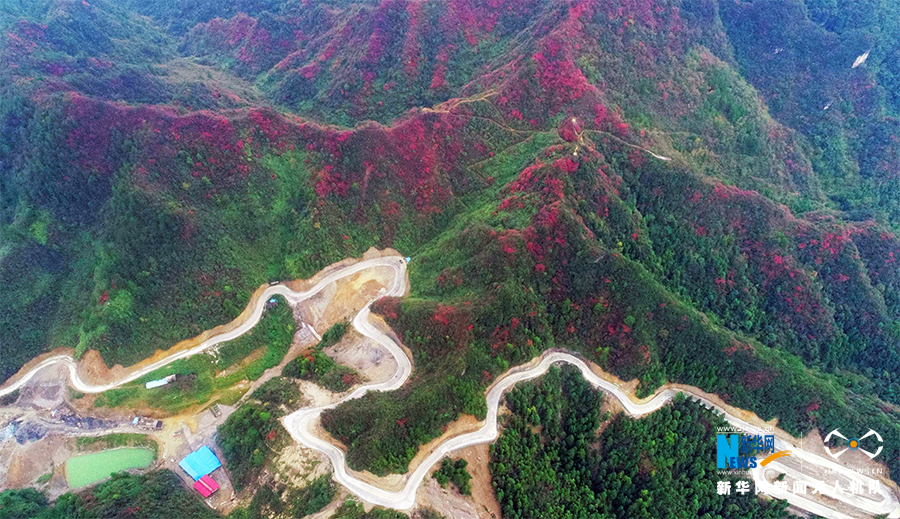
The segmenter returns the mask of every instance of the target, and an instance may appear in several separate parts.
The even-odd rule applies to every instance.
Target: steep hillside
[[[0,112],[0,185],[2,378],[51,345],[100,350],[107,362],[129,362],[235,316],[254,287],[272,278],[305,277],[329,263],[379,245],[410,254],[413,298],[379,305],[415,355],[417,378],[400,394],[375,394],[325,414],[324,425],[349,445],[350,465],[381,473],[403,471],[417,448],[460,412],[483,413],[482,389],[496,374],[552,345],[574,349],[624,377],[638,377],[644,394],[668,380],[694,384],[795,431],[863,423],[882,432],[895,479],[900,433],[894,403],[900,403],[900,367],[896,220],[898,139],[889,45],[898,45],[888,1],[873,20],[848,26],[840,10],[793,1],[722,2],[695,0],[423,2],[247,3],[247,12],[198,8],[176,20],[162,1],[136,6],[148,19],[104,2],[46,2],[3,10],[4,95]],[[870,45],[874,49],[863,66],[850,66]]]
[[[778,120],[804,133],[815,150],[810,156],[817,174],[830,196],[851,219],[863,220],[876,215],[895,223],[900,215],[897,193],[897,137],[900,127],[896,116],[900,111],[898,53],[900,49],[900,5],[890,1],[872,3],[801,1],[722,2],[721,15],[742,73],[756,86]]]

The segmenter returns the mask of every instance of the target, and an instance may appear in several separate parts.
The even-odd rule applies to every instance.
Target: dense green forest
[[[431,476],[444,488],[448,483],[453,483],[456,487],[460,494],[467,495],[471,494],[471,487],[470,483],[471,477],[466,468],[468,463],[465,459],[460,459],[453,461],[449,458],[443,458],[441,465]]]
[[[0,1],[0,205],[0,379],[6,379],[31,357],[56,346],[99,350],[108,363],[129,363],[237,316],[256,287],[269,280],[307,277],[329,264],[377,246],[410,255],[411,298],[381,301],[376,307],[412,351],[417,372],[401,391],[369,395],[323,414],[323,425],[347,446],[350,466],[380,474],[405,471],[417,448],[462,413],[484,416],[483,390],[498,374],[552,346],[574,350],[623,378],[637,378],[642,396],[669,380],[698,386],[797,435],[813,430],[876,428],[885,438],[884,458],[896,480],[900,471],[900,319],[900,238],[900,96],[900,7],[895,0],[625,0],[621,2],[546,0],[358,0],[291,2],[247,0],[226,5],[197,1],[57,2]],[[210,391],[209,367],[176,364],[188,394]],[[100,404],[117,405],[139,396],[137,387],[104,394]],[[297,361],[298,373],[316,374],[314,358]]]
[[[578,370],[568,366],[562,369],[554,368],[537,382],[520,384],[506,396],[512,413],[506,417],[503,432],[491,451],[490,467],[496,492],[504,518],[547,517],[656,519],[669,518],[779,518],[794,517],[785,512],[786,502],[762,500],[753,494],[722,496],[716,490],[715,438],[717,426],[727,425],[715,414],[681,395],[672,404],[640,419],[629,418],[620,413],[611,418],[601,415],[602,395],[585,381]],[[605,425],[601,433],[596,432],[602,421]],[[738,478],[733,476],[727,479],[734,485]]]
[[[318,512],[330,503],[334,499],[336,492],[335,485],[331,480],[330,473],[314,479],[301,489],[288,489],[281,485],[262,485],[255,491],[249,504],[243,508],[238,508],[228,515],[229,519],[260,519],[274,516],[299,519]]]
[[[180,479],[172,471],[165,470],[137,476],[121,473],[113,475],[111,479],[87,491],[76,494],[64,494],[51,505],[43,494],[33,489],[7,490],[0,493],[0,519],[103,519],[132,517],[138,519],[214,519],[222,517],[207,507],[192,491],[184,487]]]
[[[258,519],[270,517],[279,517],[299,519],[319,511],[331,502],[335,495],[334,483],[330,481],[330,476],[325,475],[315,479],[301,490],[286,491],[283,487],[272,488],[263,485],[254,495],[249,507],[237,509],[229,515],[229,519]],[[329,518],[334,519],[447,519],[429,508],[419,508],[409,515],[380,507],[375,507],[367,513],[361,503],[348,499],[341,504]]]
[[[287,434],[278,421],[278,411],[266,406],[261,406],[250,403],[242,406],[228,417],[224,423],[217,430],[216,443],[222,449],[234,487],[239,490],[248,485],[259,473],[265,462],[274,455],[276,443]]]
[[[138,476],[120,473],[90,490],[75,494],[64,494],[51,505],[45,495],[33,489],[0,491],[0,519],[188,519],[217,519],[223,516],[208,508],[194,492],[187,489],[173,472],[166,470]],[[282,486],[262,486],[256,491],[247,507],[235,509],[228,517],[232,519],[257,519],[274,516],[300,519],[321,510],[335,498],[335,487],[329,475],[322,475],[300,489],[287,489]],[[431,509],[418,509],[410,515],[377,507],[366,513],[361,504],[348,499],[330,517],[337,519],[446,519]]]
[[[359,380],[358,374],[351,368],[338,364],[323,352],[324,348],[337,344],[348,330],[348,323],[340,322],[335,324],[324,333],[321,340],[312,351],[307,354],[296,357],[287,364],[282,371],[282,376],[312,381],[331,391],[338,392],[346,391]]]
[[[296,404],[301,401],[301,396],[300,391],[295,382],[283,377],[275,377],[268,380],[255,390],[251,396],[255,399],[261,402],[278,406],[284,406],[289,409],[296,407]]]
[[[336,510],[335,514],[331,516],[331,519],[405,519],[410,516],[413,519],[445,519],[443,516],[430,509],[418,509],[409,516],[405,514],[392,510],[376,507],[369,512],[365,512],[363,505],[353,500],[347,500]]]

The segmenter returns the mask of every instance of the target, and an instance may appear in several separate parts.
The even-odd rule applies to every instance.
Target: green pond
[[[153,451],[141,448],[118,448],[94,453],[75,456],[68,459],[65,464],[65,472],[68,483],[71,488],[79,488],[102,480],[117,472],[134,468],[143,468],[148,466],[156,459]]]

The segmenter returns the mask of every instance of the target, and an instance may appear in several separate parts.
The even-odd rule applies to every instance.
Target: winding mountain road
[[[310,431],[310,426],[316,422],[323,411],[346,401],[359,398],[371,391],[388,391],[400,388],[410,376],[412,369],[411,361],[399,345],[373,325],[369,319],[372,300],[354,317],[352,324],[359,332],[387,349],[395,358],[398,368],[390,379],[376,384],[361,386],[335,403],[327,406],[301,409],[282,418],[284,425],[295,440],[326,455],[334,468],[333,478],[360,498],[370,503],[400,510],[411,509],[415,504],[416,492],[430,468],[447,454],[469,446],[493,442],[498,436],[497,415],[502,395],[517,383],[542,376],[555,363],[568,363],[578,368],[588,382],[617,399],[629,416],[642,416],[661,408],[679,392],[667,388],[645,402],[637,403],[614,384],[598,376],[583,360],[568,352],[556,350],[547,351],[529,365],[513,368],[498,378],[487,393],[487,418],[483,426],[476,431],[449,438],[438,445],[412,472],[405,475],[405,486],[399,491],[384,490],[350,474],[343,451]],[[816,488],[840,504],[841,509],[870,515],[885,514],[891,518],[900,518],[900,502],[892,490],[876,479],[856,472],[824,457],[802,450],[780,437],[776,437],[776,450],[792,450],[791,456],[752,470],[748,474],[762,493],[785,499],[792,505],[829,519],[854,519],[858,517],[798,494],[780,493],[765,477],[766,472],[782,473]],[[336,269],[326,275],[309,290],[296,292],[283,285],[268,286],[258,298],[251,314],[236,327],[206,340],[195,347],[177,353],[138,370],[111,384],[95,385],[86,382],[78,376],[76,360],[66,355],[54,356],[44,360],[14,382],[0,389],[0,397],[20,388],[42,369],[56,364],[68,367],[71,387],[85,393],[99,393],[126,384],[182,358],[186,358],[238,337],[255,326],[262,316],[267,299],[279,294],[294,305],[314,296],[331,283],[371,268],[391,268],[395,274],[391,286],[381,290],[376,298],[403,295],[406,290],[406,262],[399,255],[366,260]],[[815,470],[835,475],[848,484],[852,481],[875,492],[856,495],[845,493],[824,485],[806,470],[800,472],[793,466],[796,459]],[[758,429],[728,412],[700,394],[687,390],[681,391],[718,413],[730,424],[745,431]]]
[[[295,440],[326,455],[333,466],[333,478],[360,498],[370,503],[398,510],[414,508],[417,491],[431,467],[449,453],[469,446],[493,442],[498,436],[498,408],[503,394],[519,382],[540,377],[555,363],[566,363],[577,367],[588,382],[617,399],[629,416],[642,416],[655,411],[665,405],[679,392],[683,392],[719,414],[730,424],[742,430],[753,431],[759,428],[735,416],[699,394],[668,389],[662,391],[646,402],[636,403],[617,386],[597,375],[583,360],[568,352],[556,350],[545,351],[537,365],[513,368],[499,377],[487,393],[487,419],[479,430],[449,438],[438,445],[412,472],[405,475],[405,486],[399,491],[386,490],[358,478],[349,472],[344,451],[313,433],[310,426],[317,422],[323,411],[336,407],[344,402],[361,397],[370,391],[391,391],[402,386],[411,373],[411,362],[399,345],[372,325],[369,319],[369,302],[352,321],[353,326],[362,334],[386,348],[397,361],[398,369],[388,381],[360,387],[339,401],[326,406],[301,409],[283,418],[283,424]],[[839,492],[804,472],[795,471],[784,458],[753,470],[748,474],[755,482],[760,492],[785,499],[792,505],[829,519],[855,519],[855,517],[798,494],[782,493],[765,479],[765,472],[785,473],[851,508],[873,515],[884,514],[891,518],[900,518],[900,502],[892,491],[878,480],[865,476],[823,457],[802,450],[780,438],[776,438],[776,451],[791,450],[794,456],[812,466],[832,471],[848,482],[857,481],[863,489],[876,488],[876,494],[856,495]],[[395,282],[382,296],[400,296],[406,287]]]
[[[348,473],[344,451],[311,433],[309,427],[325,409],[334,408],[337,404],[317,408],[300,410],[284,418],[285,427],[297,441],[326,454],[334,467],[334,478],[359,497],[370,503],[401,510],[414,507],[416,492],[430,468],[450,452],[474,445],[493,442],[498,436],[497,420],[499,404],[503,394],[517,383],[540,377],[554,364],[565,363],[577,367],[588,382],[616,398],[629,416],[642,416],[655,411],[670,401],[679,391],[664,390],[645,403],[635,403],[616,386],[594,373],[583,360],[565,351],[546,351],[536,366],[524,369],[514,368],[497,381],[487,394],[487,420],[479,430],[447,439],[425,458],[411,474],[407,474],[404,488],[399,492],[388,491],[361,480]],[[765,479],[763,471],[787,472],[794,478],[823,489],[823,493],[852,507],[873,515],[886,514],[892,518],[900,517],[900,504],[893,492],[879,481],[857,473],[825,458],[803,451],[779,438],[776,442],[776,450],[789,450],[810,465],[818,465],[831,470],[849,480],[858,480],[866,490],[871,481],[877,489],[874,499],[861,495],[838,494],[833,487],[823,486],[817,479],[784,466],[785,462],[775,461],[764,467],[753,470],[750,475],[762,493],[785,499],[791,504],[820,516],[835,519],[854,519],[854,517],[828,507],[819,502],[791,493],[780,493]],[[758,428],[730,414],[709,400],[693,395],[689,395],[703,405],[718,412],[730,424],[741,429],[750,431]],[[399,386],[395,381],[391,385],[372,390],[387,390]],[[352,396],[361,396],[366,388],[359,388]]]
[[[41,362],[14,382],[0,389],[0,397],[11,393],[23,386],[44,368],[55,365],[65,366],[70,373],[69,383],[75,389],[84,393],[101,393],[136,380],[177,360],[190,357],[203,352],[216,345],[235,339],[251,329],[258,323],[264,312],[266,300],[276,295],[282,295],[292,306],[314,296],[331,283],[369,269],[378,268],[391,268],[395,273],[392,294],[399,290],[396,295],[401,295],[405,289],[406,271],[405,261],[398,255],[361,261],[351,265],[339,268],[325,276],[310,289],[300,292],[296,292],[282,284],[267,287],[260,296],[250,316],[233,329],[211,337],[192,348],[174,354],[140,369],[113,383],[102,385],[96,385],[83,381],[77,371],[77,363],[74,358],[68,355],[61,355],[50,357]]]

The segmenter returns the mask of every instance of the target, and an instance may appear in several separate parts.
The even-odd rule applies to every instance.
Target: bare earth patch
[[[429,475],[417,491],[416,502],[418,506],[431,508],[448,518],[459,519],[478,519],[491,516],[479,514],[479,505],[470,497],[460,495],[452,484],[448,484],[447,488],[443,488]]]
[[[325,349],[324,353],[340,364],[352,368],[360,374],[364,380],[370,383],[378,383],[389,379],[397,369],[397,362],[389,352],[379,344],[364,337],[356,331],[350,330],[338,344]]]
[[[291,444],[283,449],[279,455],[274,461],[275,477],[278,482],[297,488],[303,488],[311,481],[319,476],[330,472],[330,465],[324,455],[298,444]]]

